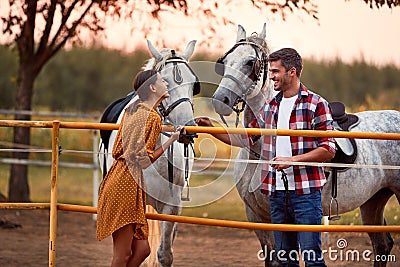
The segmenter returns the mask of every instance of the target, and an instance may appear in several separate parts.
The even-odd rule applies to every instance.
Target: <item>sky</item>
[[[391,10],[387,7],[370,9],[362,0],[353,0],[349,1],[339,0],[320,0],[318,1],[319,22],[307,15],[298,13],[288,16],[285,22],[279,16],[272,16],[265,12],[257,10],[250,5],[242,4],[250,1],[237,1],[236,5],[227,14],[236,25],[227,25],[218,29],[222,50],[213,52],[222,54],[234,45],[236,38],[237,24],[242,24],[249,35],[255,31],[260,32],[264,23],[267,23],[267,38],[273,51],[285,47],[294,47],[305,58],[313,58],[319,60],[330,60],[339,58],[346,62],[351,62],[356,59],[364,58],[368,63],[379,65],[393,63],[400,67],[400,6]],[[200,31],[199,22],[187,17],[176,17],[165,22],[164,33],[152,33],[147,37],[152,41],[163,38],[168,46],[183,50],[189,41],[195,39],[198,43],[210,41],[204,40]],[[146,40],[138,37],[137,32],[133,37],[129,32],[128,28],[124,25],[115,25],[107,31],[109,47],[131,51],[136,47],[146,45]],[[204,48],[197,46],[195,52],[199,52]]]

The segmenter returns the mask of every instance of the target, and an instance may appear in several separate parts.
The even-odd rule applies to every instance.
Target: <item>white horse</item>
[[[188,64],[189,59],[193,53],[196,41],[189,42],[184,53],[180,54],[176,53],[175,50],[165,48],[159,51],[148,40],[148,47],[153,57],[147,63],[143,69],[154,69],[160,72],[161,76],[169,83],[168,88],[170,96],[162,102],[162,107],[158,108],[163,117],[163,125],[168,124],[175,126],[184,125],[195,126],[193,111],[193,95],[198,94],[200,89],[200,85],[197,77]],[[147,196],[147,204],[151,205],[159,213],[176,215],[180,215],[182,206],[181,199],[182,192],[186,182],[185,171],[191,172],[192,162],[187,163],[184,159],[184,144],[176,142],[171,146],[173,150],[169,150],[170,156],[167,152],[144,171],[144,177]],[[158,251],[158,260],[161,266],[172,266],[173,258],[173,243],[175,235],[176,227],[175,223],[171,222],[161,221],[161,241]],[[117,130],[111,132],[108,148],[107,161],[107,170],[111,167],[113,160],[111,153]],[[163,132],[159,138],[156,147],[158,147],[169,138]],[[104,164],[103,155],[100,153],[99,159],[101,168]],[[117,123],[120,123],[125,109],[124,108],[118,118]],[[100,152],[105,151],[101,141],[100,143]],[[135,96],[125,107],[131,103],[137,99]],[[192,157],[192,152],[190,148],[188,157]],[[168,161],[173,164],[168,167]]]
[[[244,109],[243,122],[244,126],[252,121],[266,100],[274,97],[273,87],[268,78],[268,64],[264,61],[267,57],[269,52],[266,41],[266,29],[265,23],[261,33],[246,37],[246,31],[242,26],[238,25],[237,42],[216,64],[216,71],[223,75],[222,79],[213,96],[213,105],[216,112],[222,116],[229,116],[233,110],[240,111],[238,107],[241,101],[247,103]],[[394,194],[400,203],[400,170],[393,170],[373,168],[351,168],[343,172],[338,173],[337,188],[338,214],[344,213],[360,207],[363,224],[376,225],[385,225],[385,220],[383,214],[385,206],[390,197]],[[246,213],[249,221],[256,222],[270,222],[269,198],[260,192],[261,179],[260,170],[260,164],[253,164],[238,162],[235,165],[235,181],[237,185],[237,189],[246,206]],[[400,141],[357,139],[358,155],[354,163],[360,165],[372,164],[377,165],[398,165],[400,161]],[[354,114],[360,118],[360,123],[350,130],[358,132],[381,132],[400,133],[400,112],[396,111],[384,110],[386,111],[367,111]],[[389,255],[393,245],[393,241],[389,233],[369,233],[375,255]],[[267,248],[269,253],[273,247],[273,236],[271,231],[255,231],[262,248]],[[323,214],[328,216],[331,200],[332,179],[329,179],[323,190]],[[262,142],[258,141],[250,148],[242,148],[238,155],[238,159],[258,159],[251,151],[260,152],[260,146]],[[276,262],[266,257],[265,266],[274,266]],[[373,266],[386,266],[386,262],[375,261]],[[336,204],[333,211],[336,215]]]

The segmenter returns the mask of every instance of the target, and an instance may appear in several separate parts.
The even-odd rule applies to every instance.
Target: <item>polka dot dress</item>
[[[117,134],[112,153],[113,158],[115,159],[110,169],[102,182],[99,195],[98,205],[97,228],[97,239],[101,240],[107,237],[120,228],[128,224],[132,224],[134,231],[134,238],[143,240],[148,238],[148,225],[145,217],[146,201],[146,194],[144,190],[143,174],[142,169],[154,155],[154,151],[158,137],[161,131],[161,118],[151,107],[143,103],[139,103],[135,111],[127,109]]]

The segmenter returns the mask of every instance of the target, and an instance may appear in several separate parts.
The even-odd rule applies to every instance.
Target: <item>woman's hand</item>
[[[182,126],[178,126],[177,128],[176,126],[176,131],[172,133],[171,138],[174,141],[178,140],[181,134],[186,134],[186,129]]]
[[[156,149],[154,153],[154,157],[152,158],[152,162],[153,162],[159,158],[168,148],[173,142],[179,139],[181,133],[186,133],[184,127],[180,126],[176,128],[176,131],[172,133],[170,138],[163,144],[158,148]]]

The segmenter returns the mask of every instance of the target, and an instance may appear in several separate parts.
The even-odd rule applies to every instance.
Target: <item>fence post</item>
[[[57,217],[57,191],[58,173],[59,151],[59,133],[60,121],[53,121],[52,130],[52,156],[51,179],[51,187],[50,210],[50,223],[49,246],[49,266],[55,266],[56,244],[56,239]]]
[[[93,141],[93,163],[94,167],[93,174],[93,206],[97,208],[98,203],[98,199],[99,181],[99,169],[100,169],[98,157],[100,155],[98,154],[99,150],[98,146],[99,142],[97,131],[98,130],[94,130]],[[96,223],[97,220],[97,213],[93,215],[93,219]]]

